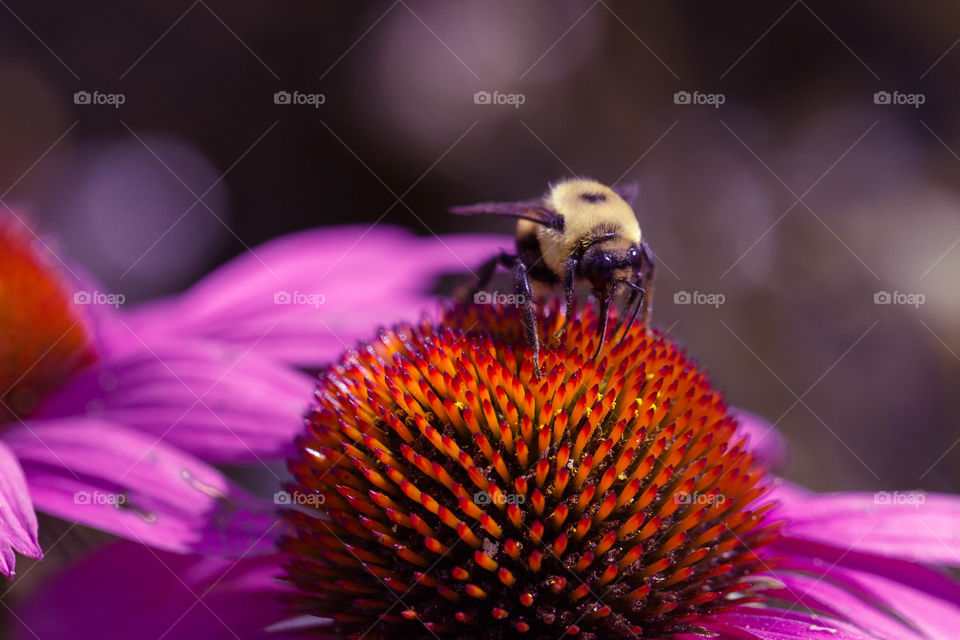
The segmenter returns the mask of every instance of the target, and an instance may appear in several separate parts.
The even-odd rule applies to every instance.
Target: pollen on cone
[[[590,307],[565,323],[556,303],[538,309],[541,336],[550,336],[540,355],[544,375],[536,377],[516,308],[467,304],[448,309],[440,321],[382,331],[376,341],[348,353],[322,376],[297,459],[290,462],[297,490],[322,497],[317,518],[287,511],[292,532],[284,540],[287,578],[300,589],[297,601],[303,612],[332,620],[336,637],[390,640],[448,638],[504,640],[515,638],[661,638],[699,630],[691,620],[757,594],[743,586],[746,576],[770,565],[757,550],[776,536],[761,517],[764,474],[736,436],[736,422],[706,377],[669,338],[637,324],[619,341],[614,321],[601,354],[593,361],[598,319]]]

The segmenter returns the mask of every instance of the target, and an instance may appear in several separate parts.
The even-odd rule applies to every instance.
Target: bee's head
[[[586,251],[582,260],[582,272],[591,283],[596,291],[607,292],[614,283],[624,281],[632,281],[642,265],[642,253],[638,247],[632,245],[624,249],[611,248],[607,242],[590,248]]]

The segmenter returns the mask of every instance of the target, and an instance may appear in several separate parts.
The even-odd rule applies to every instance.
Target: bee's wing
[[[562,230],[564,226],[563,218],[560,214],[546,206],[541,199],[523,201],[499,203],[491,202],[465,206],[450,207],[449,212],[460,215],[495,215],[526,219],[553,229]]]

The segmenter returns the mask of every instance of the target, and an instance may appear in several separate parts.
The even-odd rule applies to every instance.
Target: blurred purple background
[[[625,2],[492,2],[298,3],[156,2],[32,3],[11,0],[0,8],[0,194],[6,204],[26,212],[75,259],[132,302],[181,289],[221,262],[269,238],[307,227],[353,222],[402,224],[424,234],[471,230],[513,232],[509,221],[455,218],[443,212],[449,205],[536,196],[550,180],[574,173],[606,181],[639,180],[638,217],[661,263],[655,319],[685,344],[736,404],[776,421],[795,449],[787,477],[819,490],[890,488],[960,491],[960,305],[956,282],[960,272],[960,84],[960,9],[953,3],[850,2],[629,3]]]

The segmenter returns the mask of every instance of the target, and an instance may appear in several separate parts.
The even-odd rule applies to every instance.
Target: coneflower
[[[308,421],[308,435],[297,441],[301,458],[290,465],[296,482],[287,489],[302,502],[311,496],[322,512],[318,517],[291,510],[287,516],[297,533],[281,545],[292,554],[287,577],[302,590],[303,611],[334,620],[337,634],[359,638],[658,637],[693,629],[696,617],[756,598],[750,575],[771,565],[757,553],[776,536],[777,525],[763,521],[764,472],[737,434],[737,424],[704,373],[669,338],[636,325],[618,342],[610,340],[595,360],[597,329],[593,312],[575,315],[562,335],[563,316],[553,306],[541,315],[541,335],[554,336],[542,353],[543,378],[535,377],[516,309],[489,305],[453,307],[440,322],[389,330],[324,373]]]
[[[960,630],[960,585],[938,568],[960,565],[960,498],[942,494],[911,495],[913,500],[879,500],[873,493],[814,494],[774,477],[762,468],[776,447],[758,446],[757,429],[737,423],[701,372],[668,337],[636,326],[592,360],[597,322],[591,311],[573,318],[565,333],[555,306],[537,310],[545,341],[543,378],[536,378],[515,309],[481,306],[455,307],[437,321],[383,331],[373,343],[349,352],[323,375],[291,468],[296,481],[274,497],[281,507],[272,554],[258,555],[265,538],[221,532],[231,548],[248,550],[240,559],[178,555],[122,541],[71,567],[16,610],[15,638],[140,637],[147,628],[169,640],[322,638],[326,640],[581,638],[788,640],[949,640]]]

